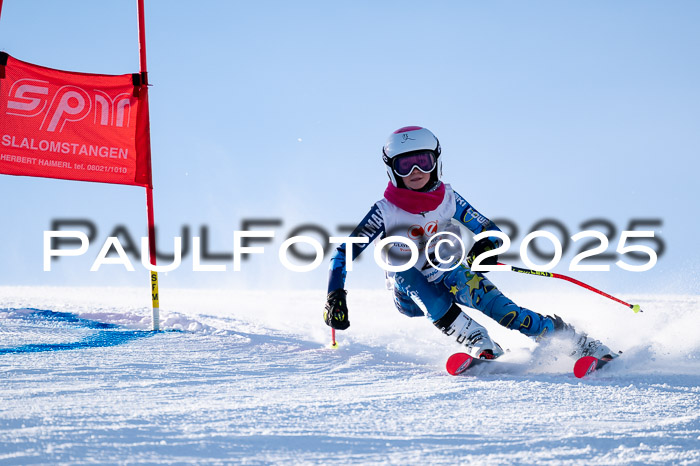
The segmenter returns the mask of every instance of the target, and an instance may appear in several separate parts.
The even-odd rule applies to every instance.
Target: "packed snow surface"
[[[453,377],[444,372],[445,359],[460,348],[425,319],[400,316],[386,291],[352,289],[348,296],[351,328],[338,334],[339,349],[329,349],[330,331],[322,322],[324,291],[228,291],[161,290],[163,332],[149,332],[148,290],[123,289],[0,287],[0,464],[171,463],[279,463],[525,464],[530,463],[585,464],[699,464],[700,460],[700,296],[667,295],[621,296],[642,306],[643,314],[579,289],[567,295],[525,293],[510,297],[540,313],[554,313],[625,354],[587,379],[576,379],[560,341],[538,345],[516,332],[499,327],[477,312],[471,312],[509,352],[501,360],[477,366],[465,376]]]

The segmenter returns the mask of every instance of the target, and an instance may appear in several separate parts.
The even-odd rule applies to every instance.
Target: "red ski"
[[[595,371],[595,370],[599,369],[613,359],[611,358],[604,358],[600,359],[593,356],[584,356],[577,360],[574,366],[574,375],[578,378],[582,378]]]
[[[476,359],[465,353],[455,353],[449,357],[446,363],[446,369],[449,374],[456,376],[464,373],[469,368],[477,364],[488,361],[493,361],[493,359]]]

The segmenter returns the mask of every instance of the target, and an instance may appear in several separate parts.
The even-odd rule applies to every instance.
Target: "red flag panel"
[[[131,74],[119,75],[102,75],[61,71],[30,64],[4,54],[7,61],[0,71],[0,173],[5,174],[134,185],[151,187],[150,150],[147,92],[140,92]]]

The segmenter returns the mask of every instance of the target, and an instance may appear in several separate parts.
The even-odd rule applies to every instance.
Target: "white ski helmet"
[[[406,188],[402,178],[402,174],[397,171],[397,161],[407,156],[423,153],[432,154],[433,166],[430,171],[431,175],[430,182],[427,183],[424,189],[427,190],[433,187],[440,180],[442,173],[442,165],[440,156],[441,152],[441,148],[438,140],[432,132],[425,128],[418,126],[407,126],[394,131],[389,137],[383,147],[383,159],[386,166],[388,175],[393,185],[400,188]],[[417,164],[411,165],[405,176],[415,167],[424,172],[429,172]]]

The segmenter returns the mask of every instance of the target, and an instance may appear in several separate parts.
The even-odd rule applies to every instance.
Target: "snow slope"
[[[324,291],[224,291],[162,290],[162,322],[167,332],[148,333],[149,320],[142,289],[1,287],[0,292],[0,464],[171,463],[427,463],[700,464],[700,296],[657,295],[623,297],[640,303],[645,312],[637,315],[619,305],[578,290],[570,295],[521,294],[512,298],[543,313],[555,313],[625,353],[622,358],[585,380],[571,376],[572,361],[558,351],[556,342],[536,347],[529,339],[476,316],[510,352],[501,361],[476,367],[469,377],[451,377],[443,370],[446,357],[458,348],[425,320],[404,318],[394,310],[388,292],[351,290],[349,296],[351,328],[338,334],[340,349],[328,349],[329,330],[321,321]]]

